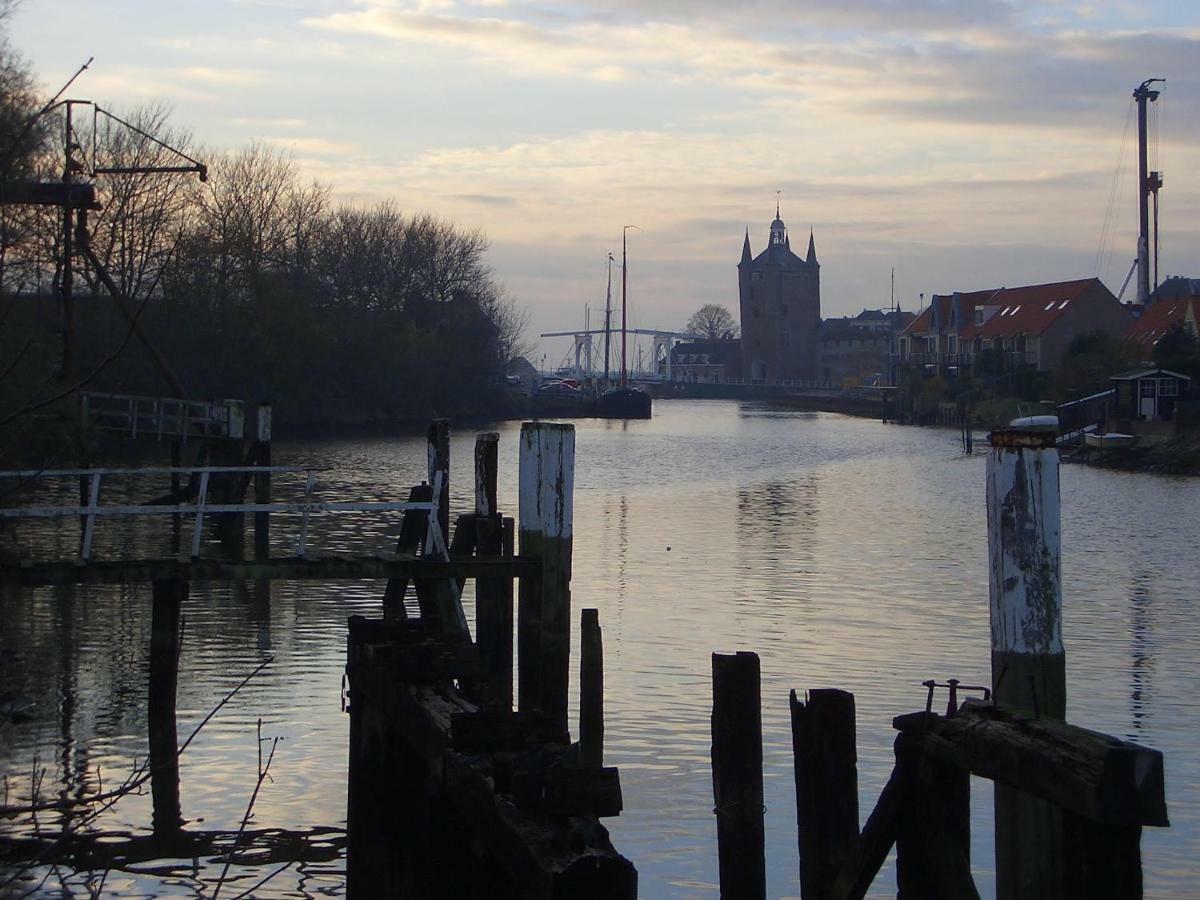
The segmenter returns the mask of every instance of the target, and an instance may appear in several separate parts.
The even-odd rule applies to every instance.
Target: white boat
[[[1019,429],[1029,431],[1048,432],[1057,431],[1059,427],[1059,418],[1054,415],[1033,415],[1014,418],[1009,424],[1010,428]]]
[[[1137,441],[1136,435],[1113,432],[1114,433],[1085,433],[1085,442],[1088,447],[1099,449],[1109,449],[1130,447],[1135,445]]]

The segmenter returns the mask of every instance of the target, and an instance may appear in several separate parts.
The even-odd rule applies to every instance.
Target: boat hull
[[[1126,448],[1134,446],[1138,438],[1134,435],[1118,433],[1109,433],[1103,434],[1089,433],[1084,436],[1086,446],[1096,449],[1109,449]]]
[[[652,401],[650,395],[644,391],[633,388],[618,388],[602,393],[597,400],[596,413],[598,417],[607,418],[636,419],[650,419],[652,415]]]

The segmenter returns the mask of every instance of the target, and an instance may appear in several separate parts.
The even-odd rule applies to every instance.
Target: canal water
[[[642,897],[715,898],[717,875],[709,757],[710,655],[714,651],[754,650],[762,659],[769,897],[797,897],[799,886],[787,691],[836,686],[856,693],[861,815],[865,820],[892,766],[892,716],[924,707],[924,678],[989,682],[984,456],[962,457],[957,434],[727,401],[660,401],[650,422],[577,421],[573,600],[576,632],[580,607],[598,607],[605,640],[607,762],[621,768],[626,811],[608,822],[616,846],[638,866]],[[1065,466],[1062,471],[1065,634],[1069,719],[1164,751],[1171,829],[1147,829],[1143,843],[1148,898],[1200,896],[1200,776],[1198,687],[1200,482]],[[347,723],[340,701],[347,615],[378,613],[382,584],[275,584],[269,602],[245,589],[194,585],[185,613],[179,696],[181,739],[242,676],[269,655],[275,659],[207,726],[181,759],[183,815],[196,827],[237,829],[256,781],[258,719],[264,736],[283,738],[254,808],[253,825],[293,829],[344,824]],[[0,726],[0,759],[10,803],[28,795],[33,766],[45,768],[42,795],[67,796],[113,783],[146,754],[145,710],[149,604],[142,589],[80,589],[74,592],[43,590],[5,595],[0,646],[0,689],[37,701],[34,720]],[[321,465],[320,490],[329,498],[394,499],[423,477],[423,439],[310,440],[276,445],[276,462]],[[221,866],[188,860],[166,875],[111,872],[104,890],[119,895],[210,895]],[[396,519],[343,516],[314,524],[316,547],[380,548],[395,539]],[[343,860],[287,869],[258,892],[262,896],[322,896],[343,893]],[[993,895],[990,784],[973,782],[973,867],[983,896]],[[151,817],[149,796],[130,796],[102,816],[97,826],[118,834],[145,834]],[[517,423],[501,423],[501,507],[516,513]],[[452,440],[452,503],[462,511],[470,504],[472,432]],[[74,524],[16,537],[41,553],[72,552]],[[144,553],[146,536],[108,525],[100,553]],[[238,869],[221,896],[244,890],[275,867]],[[895,895],[890,868],[878,878],[872,896]],[[10,833],[32,833],[32,822],[0,823]],[[293,524],[276,529],[280,545],[296,532]],[[53,831],[59,820],[43,815],[39,827]]]

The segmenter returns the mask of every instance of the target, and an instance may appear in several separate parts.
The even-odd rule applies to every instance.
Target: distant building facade
[[[858,316],[826,319],[818,328],[819,379],[837,386],[847,387],[888,382],[889,363],[895,353],[899,336],[915,317],[915,313],[896,310],[863,310]]]
[[[735,339],[696,339],[676,344],[671,351],[671,380],[694,382],[718,383],[741,377],[741,342]]]
[[[738,269],[741,336],[741,378],[759,382],[819,378],[817,334],[821,318],[820,295],[820,269],[811,232],[806,258],[802,258],[791,251],[788,233],[777,208],[776,218],[771,222],[768,246],[760,254],[753,256],[747,230]]]
[[[1058,367],[1074,337],[1099,331],[1121,338],[1127,331],[1133,316],[1096,277],[1082,280],[933,296],[930,304],[900,335],[899,346],[900,361],[939,373],[954,373],[975,369],[987,355],[993,365],[1049,371]]]

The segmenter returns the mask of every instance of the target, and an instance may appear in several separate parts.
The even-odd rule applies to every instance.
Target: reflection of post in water
[[[1153,628],[1151,598],[1144,573],[1135,576],[1130,599],[1131,605],[1131,616],[1130,631],[1131,637],[1130,660],[1130,708],[1132,729],[1138,733],[1148,723],[1150,684],[1154,669],[1154,658],[1150,651]]]
[[[188,593],[188,582],[180,580],[153,581],[148,703],[149,733],[149,750],[153,811],[153,829],[156,836],[161,837],[178,834],[182,825],[179,790],[178,747],[176,724],[176,700],[180,636],[180,618],[181,606]]]
[[[59,712],[60,737],[59,741],[61,777],[60,799],[67,800],[71,791],[80,789],[81,783],[78,778],[74,755],[78,745],[74,731],[74,715],[78,693],[77,688],[75,613],[76,585],[64,584],[53,587],[54,599],[52,608],[58,616],[54,630],[61,635],[60,645],[58,691],[60,699]],[[69,806],[64,814],[64,826],[72,819]]]

